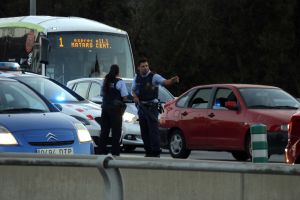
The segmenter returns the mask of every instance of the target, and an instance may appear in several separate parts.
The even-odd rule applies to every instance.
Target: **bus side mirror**
[[[40,63],[47,64],[48,64],[48,60],[49,48],[49,43],[50,43],[48,38],[44,36],[41,36],[40,39],[40,58],[39,56]]]

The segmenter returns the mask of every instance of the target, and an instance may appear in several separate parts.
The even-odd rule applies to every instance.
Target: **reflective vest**
[[[103,96],[103,105],[112,105],[114,100],[120,100],[122,101],[121,93],[120,92],[116,87],[117,82],[122,79],[118,79],[116,78],[112,84],[111,82],[111,85],[109,89],[109,93],[107,94],[104,93]]]
[[[139,73],[136,78],[136,79],[137,95],[141,101],[151,101],[158,98],[158,86],[154,86],[152,83],[152,78],[153,80],[154,73],[150,72],[146,77],[142,77]]]

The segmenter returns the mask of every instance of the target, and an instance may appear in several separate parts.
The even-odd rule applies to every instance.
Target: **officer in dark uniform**
[[[126,105],[123,101],[127,100],[128,92],[124,81],[118,78],[119,74],[119,65],[112,65],[109,73],[105,77],[101,91],[101,96],[103,96],[102,110],[101,119],[101,132],[99,142],[99,154],[108,154],[106,146],[108,142],[108,137],[111,129],[112,135],[112,147],[111,154],[119,157],[120,151],[120,140],[122,129],[122,118]]]
[[[142,58],[138,63],[138,72],[136,76],[133,81],[132,88],[132,93],[134,100],[137,105],[138,109],[139,122],[140,126],[141,134],[144,144],[144,148],[146,152],[146,157],[160,157],[160,137],[158,129],[159,125],[158,117],[159,113],[158,106],[159,106],[158,93],[158,89],[159,85],[169,86],[175,83],[179,83],[179,77],[175,76],[169,79],[166,79],[161,76],[150,71],[149,66],[148,60],[146,58]]]

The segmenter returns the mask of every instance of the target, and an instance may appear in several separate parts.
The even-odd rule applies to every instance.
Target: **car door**
[[[211,99],[212,88],[196,88],[194,92],[193,93],[192,97],[187,100],[186,107],[182,109],[181,110],[179,114],[181,118],[180,122],[181,126],[185,133],[187,142],[189,147],[193,148],[200,147],[206,144],[205,137],[206,139],[206,127],[205,125],[206,121],[205,117],[207,114],[207,110],[209,103],[210,97]]]
[[[237,96],[231,88],[220,87],[216,88],[212,106],[208,110],[207,117],[207,136],[206,140],[209,145],[215,149],[234,149],[243,144],[245,132],[245,126],[243,118],[243,113],[240,109],[238,110],[230,110],[226,108],[225,104],[229,101],[233,101],[237,102],[237,106],[239,104]]]

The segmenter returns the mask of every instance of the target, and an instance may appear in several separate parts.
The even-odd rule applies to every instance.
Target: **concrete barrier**
[[[85,199],[92,200],[106,199],[110,200],[115,199],[119,200],[123,199],[123,188],[122,179],[119,170],[115,168],[105,169],[105,166],[112,157],[102,156],[72,156],[50,155],[24,154],[13,154],[15,153],[6,154],[0,153],[0,185],[1,189],[0,196],[0,200],[81,200]]]
[[[100,199],[153,200],[180,200],[184,199],[193,200],[223,200],[258,200],[263,199],[272,200],[283,199],[294,200],[299,199],[300,167],[295,165],[277,164],[266,163],[262,164],[253,163],[227,162],[210,161],[210,162],[186,160],[164,159],[134,158],[120,157],[115,159],[103,156],[87,156],[72,158],[41,157],[18,155],[12,158],[10,156],[4,157],[0,155],[0,183],[1,191],[0,200],[12,200],[16,199],[29,200],[54,200]]]

